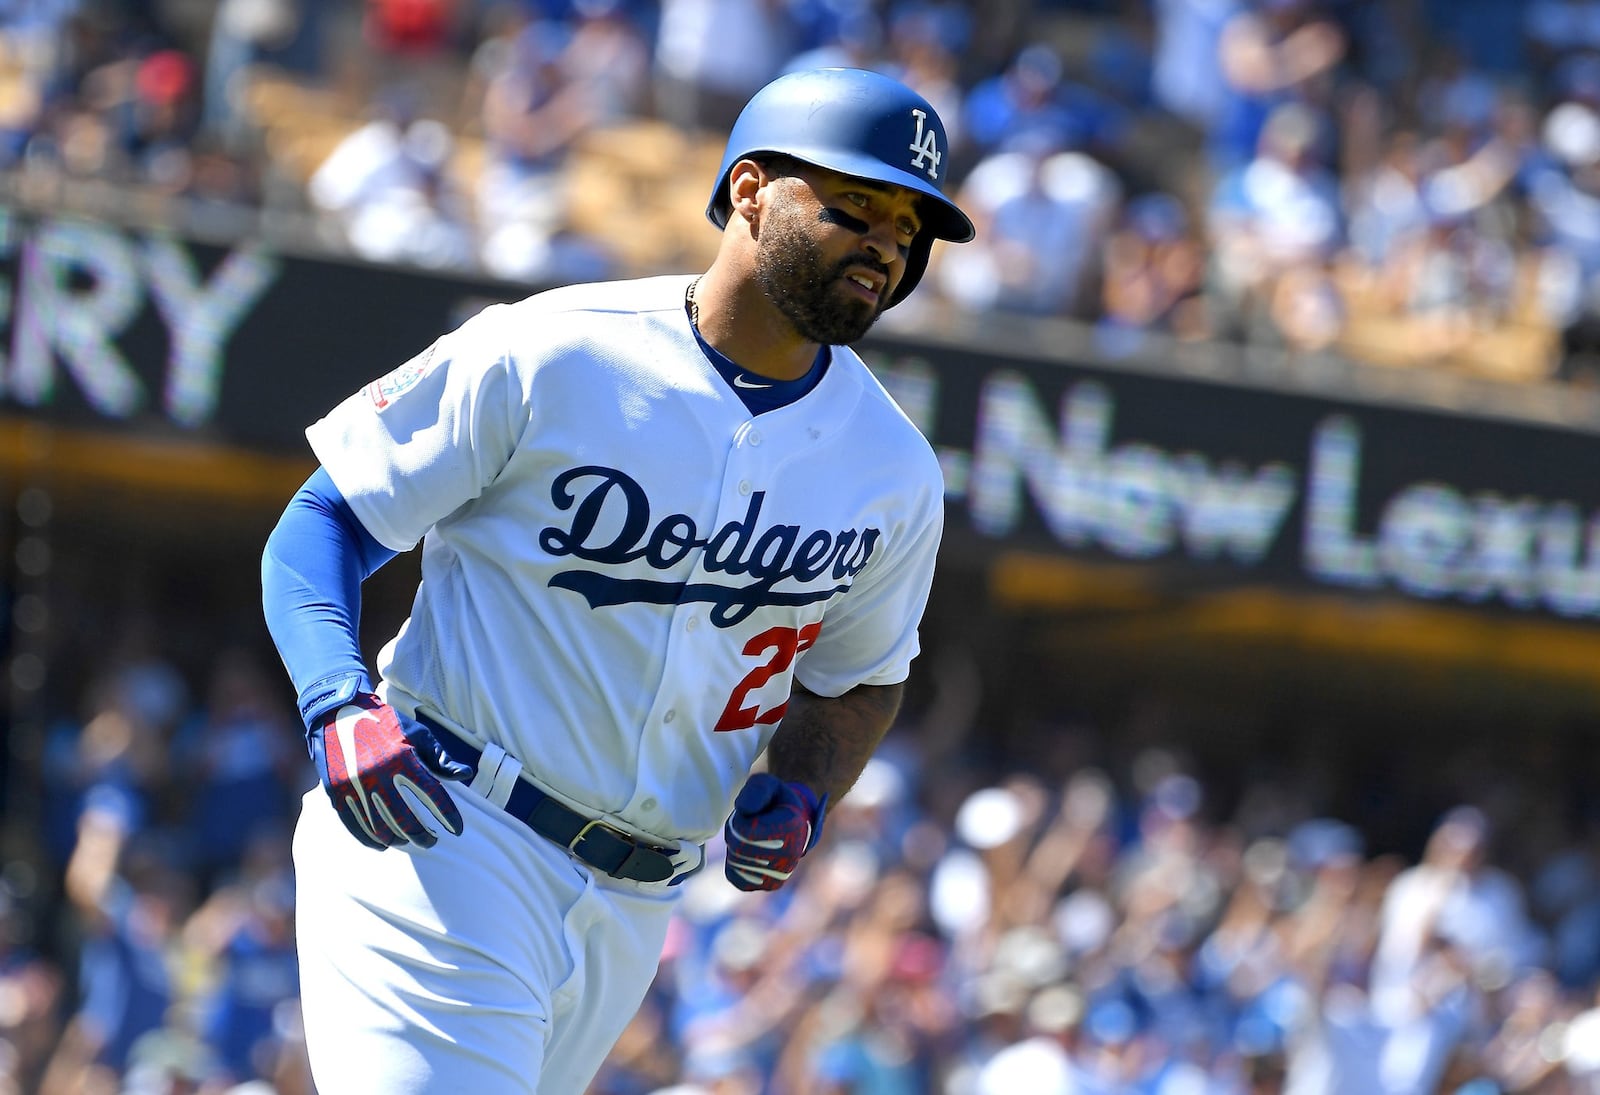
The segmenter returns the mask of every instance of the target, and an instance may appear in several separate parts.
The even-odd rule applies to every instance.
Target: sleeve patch
[[[430,346],[417,356],[380,378],[367,385],[365,391],[376,409],[381,412],[391,405],[394,400],[417,385],[427,373],[433,358],[436,343]]]

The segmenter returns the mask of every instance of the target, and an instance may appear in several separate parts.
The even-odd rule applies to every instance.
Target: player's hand
[[[804,854],[815,844],[820,835],[827,802],[827,794],[820,801],[808,786],[798,782],[784,781],[766,772],[752,775],[736,798],[732,812],[724,826],[726,849],[725,874],[734,887],[747,891],[769,891],[778,889],[788,880]]]
[[[430,848],[438,841],[437,833],[426,825],[413,803],[426,809],[451,835],[458,835],[464,826],[461,813],[439,780],[471,780],[473,769],[448,757],[428,728],[405,718],[371,694],[358,694],[352,701],[329,712],[308,733],[309,748],[324,787],[344,824],[361,843],[379,850],[398,844],[413,843]]]

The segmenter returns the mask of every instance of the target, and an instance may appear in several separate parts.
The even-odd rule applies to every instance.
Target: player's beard
[[[839,346],[852,343],[864,336],[882,312],[887,296],[878,306],[849,294],[842,285],[847,269],[854,267],[883,271],[883,266],[865,253],[854,254],[831,266],[825,262],[820,247],[797,215],[791,213],[786,216],[769,216],[763,225],[757,247],[757,279],[767,297],[805,341]]]

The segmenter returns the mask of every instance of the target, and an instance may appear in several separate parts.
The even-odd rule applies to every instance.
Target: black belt
[[[637,841],[630,835],[604,821],[588,817],[565,806],[519,775],[503,809],[541,836],[562,847],[588,865],[613,877],[642,882],[661,882],[673,877],[676,867],[670,852]],[[416,720],[427,726],[452,758],[467,764],[477,771],[483,751],[456,733],[419,713]]]

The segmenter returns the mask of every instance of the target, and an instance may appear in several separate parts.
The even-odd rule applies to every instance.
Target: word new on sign
[[[1565,464],[1592,467],[1600,455],[1600,438],[1543,435],[1533,427],[1493,427],[1482,421],[1347,406],[1258,391],[1208,389],[1180,381],[1080,379],[1081,369],[1029,372],[968,357],[965,375],[938,362],[905,358],[877,362],[878,375],[940,451],[953,523],[963,517],[982,538],[1007,541],[1041,532],[1065,549],[1103,552],[1124,559],[1212,564],[1298,575],[1316,583],[1360,590],[1393,589],[1412,596],[1546,611],[1569,617],[1600,617],[1600,517],[1584,511],[1600,501],[1581,481],[1552,470]],[[1116,441],[1122,388],[1137,394],[1138,438]],[[1242,448],[1271,455],[1248,462],[1233,455]],[[1369,441],[1378,441],[1379,460],[1367,460]],[[1040,392],[1059,390],[1055,405]]]

